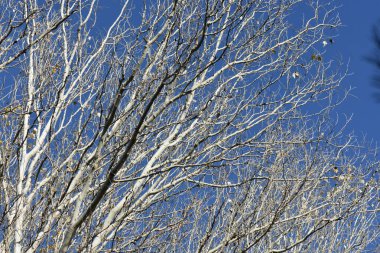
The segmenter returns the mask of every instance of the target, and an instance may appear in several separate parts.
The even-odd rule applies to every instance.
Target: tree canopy
[[[94,0],[23,0],[0,1],[0,182],[0,252],[336,252],[360,252],[375,248],[379,233],[378,164],[370,147],[364,147],[356,137],[345,130],[346,121],[337,117],[335,109],[348,93],[340,86],[346,70],[324,55],[324,47],[341,24],[332,1],[272,0],[170,0],[105,2]],[[99,20],[105,5],[117,14],[102,16],[108,20]]]

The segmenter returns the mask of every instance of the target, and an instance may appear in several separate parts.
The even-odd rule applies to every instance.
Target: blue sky
[[[366,136],[367,141],[372,140],[380,144],[380,103],[376,102],[372,94],[378,90],[374,88],[372,79],[375,73],[375,68],[363,58],[370,56],[374,49],[372,38],[373,25],[380,20],[380,0],[340,0],[335,3],[342,5],[338,11],[343,25],[338,31],[338,35],[333,46],[335,53],[341,57],[344,62],[349,62],[348,66],[350,75],[343,82],[343,87],[355,87],[351,94],[352,94],[344,104],[338,108],[338,112],[353,116],[350,127],[359,137]]]
[[[343,5],[339,10],[342,23],[345,25],[338,30],[339,34],[334,45],[337,54],[340,54],[345,62],[349,61],[349,70],[352,74],[344,80],[343,85],[347,87],[351,86],[356,88],[351,93],[356,97],[351,97],[339,108],[338,112],[353,116],[350,128],[360,137],[365,136],[367,141],[373,141],[380,146],[380,104],[373,96],[375,92],[380,91],[373,86],[373,78],[376,72],[374,67],[364,58],[371,55],[375,48],[372,38],[373,26],[380,21],[380,0],[337,0]]]

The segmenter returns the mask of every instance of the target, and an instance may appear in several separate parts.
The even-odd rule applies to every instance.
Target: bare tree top
[[[348,94],[339,86],[346,72],[324,56],[324,46],[340,23],[335,7],[328,1],[180,0],[124,1],[116,8],[114,20],[103,30],[97,27],[97,15],[102,11],[97,0],[49,1],[0,1],[0,72],[3,80],[0,93],[0,251],[7,252],[298,252],[362,252],[378,239],[378,163],[372,158],[375,151],[360,147],[356,138],[344,131],[346,122],[335,122],[334,109]]]

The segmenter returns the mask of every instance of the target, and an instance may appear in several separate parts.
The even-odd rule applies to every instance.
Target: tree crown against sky
[[[341,23],[330,1],[220,0],[123,2],[113,9],[118,13],[101,30],[96,19],[103,6],[97,0],[53,1],[1,1],[0,38],[0,73],[2,80],[0,103],[0,181],[0,251],[7,252],[236,252],[359,252],[374,247],[378,238],[378,164],[372,160],[370,150],[361,148],[354,136],[344,133],[344,125],[332,119],[333,110],[347,94],[338,88],[346,73],[323,55],[323,47]]]

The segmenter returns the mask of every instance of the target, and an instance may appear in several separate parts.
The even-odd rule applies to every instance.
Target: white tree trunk
[[[162,0],[149,2],[127,1],[117,4],[94,0],[54,1],[0,1],[0,71],[3,81],[0,90],[0,252],[135,252],[139,251],[168,252],[356,252],[375,250],[373,245],[378,239],[378,163],[370,147],[363,148],[358,140],[344,129],[346,123],[336,121],[334,108],[348,95],[339,86],[346,74],[324,53],[334,46],[323,44],[341,24],[333,4],[316,1],[197,0],[193,1]],[[114,16],[105,14],[107,8],[112,8]]]

